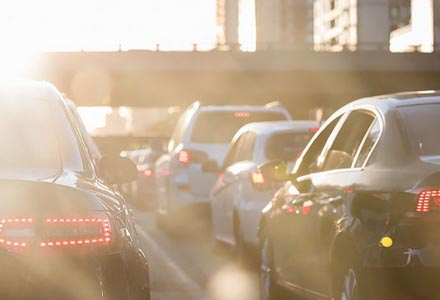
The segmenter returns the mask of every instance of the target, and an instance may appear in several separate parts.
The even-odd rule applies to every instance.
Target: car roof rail
[[[270,102],[264,105],[265,107],[270,109],[271,108],[281,107],[284,108],[284,106],[278,101],[274,101]]]
[[[201,104],[201,103],[200,101],[196,101],[192,103],[188,108],[189,109],[196,109],[200,108]]]

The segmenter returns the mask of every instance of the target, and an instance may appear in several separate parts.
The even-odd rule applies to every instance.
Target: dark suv
[[[404,299],[408,296],[415,296],[419,299],[440,299],[437,283],[440,273],[440,142],[437,131],[440,126],[440,92],[417,92],[383,96],[358,100],[347,105],[332,115],[310,142],[296,164],[293,174],[287,174],[289,180],[263,211],[265,215],[260,226],[261,264],[261,299],[282,299],[285,292],[304,296],[314,299],[357,300],[388,299]],[[280,162],[272,162],[262,167],[263,176],[268,180],[285,180]]]

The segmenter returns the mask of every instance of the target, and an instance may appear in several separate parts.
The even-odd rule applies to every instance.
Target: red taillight
[[[146,177],[149,177],[153,175],[153,170],[149,169],[144,170],[142,171],[142,175]]]
[[[429,189],[431,190],[426,190],[421,192],[418,197],[417,201],[416,212],[421,212],[440,211],[440,190],[436,189]]]
[[[111,242],[112,236],[111,227],[109,219],[105,217],[92,217],[88,218],[47,218],[38,226],[40,234],[36,235],[36,225],[32,218],[9,218],[0,220],[0,247],[10,248],[13,250],[23,249],[37,239],[39,247],[77,247],[97,245],[107,245]]]
[[[6,218],[0,220],[0,247],[4,247],[8,248],[12,250],[18,250],[27,246],[34,237],[35,236],[35,232],[32,218]]]
[[[178,161],[182,163],[186,164],[190,163],[191,157],[190,152],[185,150],[181,150],[178,155]]]
[[[249,118],[250,116],[250,112],[235,112],[234,115],[237,118]]]
[[[45,233],[45,237],[40,243],[40,247],[68,247],[77,246],[100,245],[106,245],[110,243],[111,239],[111,230],[110,221],[106,218],[100,218],[50,218],[46,219]]]
[[[265,184],[265,180],[263,174],[262,175],[261,171],[256,171],[251,174],[251,179],[253,184],[256,185],[261,185]]]
[[[201,164],[207,161],[208,160],[208,156],[206,152],[197,150],[184,149],[179,151],[177,157],[177,159],[180,163],[185,164]]]
[[[311,128],[310,129],[311,134],[312,133],[317,133],[315,132],[319,131],[320,128],[318,127],[313,127]]]

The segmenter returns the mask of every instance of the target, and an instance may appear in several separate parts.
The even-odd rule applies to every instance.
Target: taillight
[[[142,171],[142,175],[145,177],[149,177],[153,175],[153,170],[149,169],[146,169]]]
[[[265,180],[263,174],[262,175],[261,171],[256,171],[251,174],[252,183],[255,184],[265,184]]]
[[[206,152],[195,150],[181,150],[178,152],[177,159],[178,161],[183,164],[191,164],[189,163],[200,164],[205,162],[208,160],[208,156]]]
[[[32,244],[42,248],[74,247],[103,246],[110,244],[112,237],[111,225],[108,217],[90,217],[86,218],[48,218],[40,222],[36,222],[31,218],[8,218],[0,219],[0,247],[15,251],[26,248]],[[38,227],[38,234],[36,229]]]
[[[252,173],[251,174],[250,178],[254,188],[257,190],[263,190],[267,189],[268,185],[261,171],[256,171]]]
[[[313,127],[311,128],[310,129],[311,134],[312,133],[317,133],[315,132],[319,131],[320,128],[318,127]]]
[[[185,150],[181,150],[178,155],[178,161],[182,163],[186,164],[190,163],[191,159],[191,157],[190,152]]]
[[[40,244],[41,247],[73,247],[95,245],[106,245],[110,243],[111,239],[111,230],[110,221],[106,218],[48,218],[45,222],[44,236]]]
[[[418,212],[440,211],[440,190],[438,189],[428,189],[430,190],[425,190],[421,192],[418,196],[416,210]]]
[[[33,222],[33,218],[6,218],[0,220],[0,247],[7,248],[13,250],[18,250],[27,246],[31,242],[35,235],[35,231]]]

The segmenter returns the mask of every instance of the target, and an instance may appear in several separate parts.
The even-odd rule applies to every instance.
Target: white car
[[[161,227],[168,227],[177,224],[181,225],[185,221],[196,216],[209,214],[210,207],[209,198],[209,193],[216,180],[216,174],[203,173],[202,164],[209,160],[214,160],[220,165],[223,161],[231,140],[235,133],[244,125],[251,122],[266,121],[288,120],[292,119],[287,110],[278,103],[271,103],[264,106],[202,106],[197,101],[183,113],[177,123],[168,145],[168,153],[159,158],[155,165],[156,186],[157,224]]]
[[[235,247],[237,255],[241,258],[249,255],[247,249],[254,249],[258,242],[257,233],[262,209],[271,200],[279,185],[269,185],[259,170],[259,166],[270,161],[286,161],[292,166],[312,136],[318,129],[320,123],[313,121],[284,121],[282,122],[267,122],[253,123],[246,125],[239,130],[234,137],[222,167],[217,169],[219,176],[211,192],[211,201],[213,229],[215,240]],[[204,166],[206,172],[216,172],[215,162],[207,162]]]

